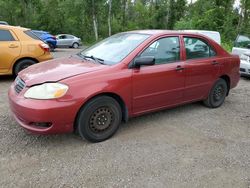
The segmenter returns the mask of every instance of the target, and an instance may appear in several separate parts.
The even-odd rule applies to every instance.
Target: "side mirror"
[[[134,67],[138,67],[137,68],[144,65],[144,66],[148,66],[156,64],[155,63],[155,58],[151,56],[146,56],[144,57],[137,57],[134,61]]]

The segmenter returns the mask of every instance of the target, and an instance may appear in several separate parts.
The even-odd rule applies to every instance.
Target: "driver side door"
[[[160,38],[154,42],[138,56],[141,57],[154,56],[155,60],[155,65],[149,66],[142,66],[139,68],[133,68],[132,75],[132,96],[133,114],[137,115],[159,109],[177,105],[183,101],[183,93],[185,82],[184,63],[181,59],[180,40],[178,36],[170,36],[168,37]]]

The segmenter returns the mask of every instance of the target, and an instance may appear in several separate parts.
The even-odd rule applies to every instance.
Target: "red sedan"
[[[134,31],[116,34],[104,40],[74,56],[49,61],[42,64],[33,65],[20,73],[9,90],[9,101],[11,109],[16,120],[21,126],[32,132],[42,134],[76,132],[81,136],[92,142],[99,142],[109,138],[118,130],[121,121],[126,121],[131,117],[196,101],[204,101],[205,105],[211,108],[216,108],[222,105],[230,90],[235,87],[239,81],[239,58],[228,53],[214,41],[202,35],[181,32],[157,30],[147,30],[143,31]]]

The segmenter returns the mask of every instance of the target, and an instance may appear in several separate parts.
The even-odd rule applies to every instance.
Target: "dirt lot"
[[[41,136],[33,135],[25,131],[15,122],[11,116],[7,100],[7,90],[13,80],[11,77],[0,77],[0,187],[121,187],[217,187],[250,188],[250,80],[242,78],[237,88],[232,90],[224,105],[218,109],[209,109],[198,103],[191,104],[132,119],[127,124],[123,124],[121,128],[115,136],[109,140],[96,144],[89,143],[72,134],[48,136]],[[58,57],[75,53],[76,51],[68,49],[55,51],[54,56]]]

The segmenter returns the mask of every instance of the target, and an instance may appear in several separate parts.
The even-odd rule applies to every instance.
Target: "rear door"
[[[204,39],[197,37],[193,37],[185,36],[183,37],[184,41],[186,58],[185,65],[185,75],[186,73],[184,98],[185,102],[197,100],[202,99],[207,95],[210,89],[215,82],[218,77],[220,68],[220,64],[222,64],[223,60],[217,57],[217,54],[213,47]]]
[[[12,63],[17,59],[20,54],[21,50],[21,46],[20,43],[17,38],[11,30],[4,29],[0,29],[0,73],[4,73],[9,71],[12,66]]]
[[[57,46],[62,46],[60,47],[67,46],[67,39],[66,35],[59,35],[57,38]]]
[[[74,37],[70,35],[66,35],[66,45],[68,46],[72,46],[74,38]]]

